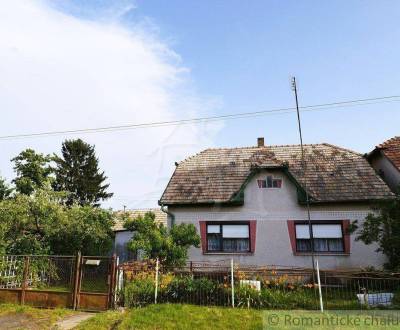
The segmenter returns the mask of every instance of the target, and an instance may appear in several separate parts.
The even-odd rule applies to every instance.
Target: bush
[[[154,302],[154,297],[155,289],[154,280],[150,278],[143,278],[141,279],[136,279],[126,284],[124,291],[124,302],[126,307],[142,307],[149,304]]]
[[[201,278],[197,279],[190,276],[182,276],[180,277],[175,277],[167,286],[163,293],[165,300],[169,302],[186,302],[196,304],[227,304],[224,302],[225,290],[218,282],[205,278]]]
[[[396,307],[400,307],[400,288],[398,289],[394,292],[394,296],[392,300],[392,304]]]
[[[201,305],[215,305],[224,306],[231,304],[231,289],[222,283],[204,277],[198,278],[188,275],[174,275],[170,273],[160,274],[158,292],[158,302],[187,303]],[[269,287],[263,286],[260,291],[245,285],[239,285],[235,287],[235,306],[244,308],[293,309],[305,308],[308,309],[313,309],[317,307],[317,300],[313,287],[302,287],[298,286],[292,289],[283,289],[279,286]],[[155,285],[153,273],[142,272],[135,275],[134,279],[125,286],[124,294],[125,306],[130,307],[141,307],[154,302],[154,295]]]

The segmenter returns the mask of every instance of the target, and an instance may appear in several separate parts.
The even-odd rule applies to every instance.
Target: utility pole
[[[314,251],[314,245],[312,227],[310,211],[309,195],[308,192],[306,174],[306,164],[304,152],[302,134],[300,114],[299,110],[298,97],[296,79],[295,77],[292,77],[292,90],[294,91],[295,97],[296,106],[297,114],[298,128],[300,140],[301,152],[301,159],[304,182],[303,184],[304,186],[306,201],[307,214],[310,240],[311,252],[312,263],[313,273],[313,282],[315,282],[314,278],[315,274]]]

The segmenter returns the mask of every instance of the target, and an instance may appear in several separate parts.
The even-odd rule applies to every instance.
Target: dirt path
[[[14,313],[11,313],[0,316],[0,328],[10,330],[19,329],[36,330],[40,330],[48,327],[49,318],[38,319],[34,319],[27,315]]]
[[[61,330],[67,330],[72,329],[77,326],[80,322],[84,321],[94,316],[94,314],[92,313],[81,312],[67,317],[62,320],[58,321],[55,325],[54,329]]]

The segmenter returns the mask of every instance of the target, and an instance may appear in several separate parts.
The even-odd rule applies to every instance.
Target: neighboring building
[[[232,258],[239,263],[265,265],[310,266],[310,237],[307,224],[306,189],[309,195],[314,242],[321,268],[336,268],[370,266],[380,266],[385,262],[383,254],[375,252],[377,245],[365,245],[348,233],[347,229],[353,220],[363,221],[370,210],[370,202],[393,197],[391,191],[361,154],[329,144],[304,145],[307,172],[303,173],[301,165],[301,149],[299,145],[265,146],[263,138],[259,138],[258,147],[208,149],[193,156],[178,164],[159,202],[160,206],[168,206],[168,224],[193,223],[201,234],[201,248],[191,248],[190,259],[197,261],[213,261]]]
[[[366,155],[367,158],[373,167],[382,178],[394,192],[398,191],[400,188],[400,136],[396,136],[375,147],[373,151]]]
[[[116,221],[113,230],[115,232],[114,251],[119,258],[119,262],[124,262],[130,260],[136,260],[136,255],[132,252],[127,249],[127,244],[129,240],[133,237],[134,233],[125,229],[124,224],[119,217],[116,217]],[[167,215],[159,209],[141,209],[139,210],[126,210],[125,212],[128,213],[130,218],[134,218],[140,215],[144,216],[143,215],[147,212],[153,212],[155,215],[155,221],[164,225],[166,225],[167,219]],[[125,211],[118,211],[117,214],[122,214]]]

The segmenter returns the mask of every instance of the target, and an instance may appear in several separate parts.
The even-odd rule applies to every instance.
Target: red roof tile
[[[396,136],[384,142],[376,147],[376,149],[381,150],[381,151],[393,164],[400,172],[400,136]]]

